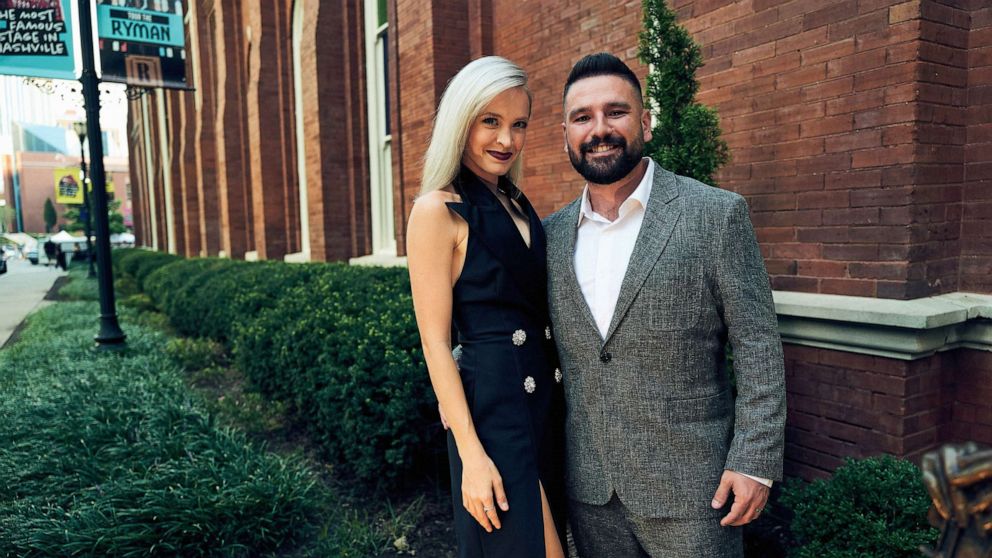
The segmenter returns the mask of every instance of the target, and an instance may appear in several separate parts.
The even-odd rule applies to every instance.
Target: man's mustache
[[[627,145],[626,139],[621,136],[612,134],[601,138],[597,137],[592,138],[589,142],[584,143],[580,145],[580,150],[582,154],[587,154],[593,149],[603,145],[614,147],[619,147],[625,150]]]

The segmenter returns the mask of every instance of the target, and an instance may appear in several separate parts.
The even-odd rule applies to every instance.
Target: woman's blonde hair
[[[459,171],[469,131],[474,121],[486,106],[499,94],[509,89],[527,86],[527,74],[523,69],[506,59],[498,56],[488,56],[472,61],[458,72],[449,82],[438,106],[430,143],[425,156],[420,195],[446,187],[453,182]],[[518,183],[522,166],[522,158],[518,155],[508,173],[508,177],[514,184]]]

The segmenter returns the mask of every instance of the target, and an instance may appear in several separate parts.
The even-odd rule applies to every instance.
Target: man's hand
[[[725,470],[711,504],[714,509],[719,509],[726,503],[731,491],[734,495],[734,502],[730,511],[721,521],[721,526],[742,526],[755,520],[760,514],[766,504],[770,491],[768,487],[742,474],[729,470]]]

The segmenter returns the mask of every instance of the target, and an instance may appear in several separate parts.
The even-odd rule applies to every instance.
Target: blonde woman
[[[416,317],[433,387],[449,427],[448,445],[459,557],[563,558],[564,490],[562,422],[564,410],[562,379],[547,311],[544,230],[526,197],[517,189],[531,103],[526,74],[518,66],[501,57],[487,57],[471,62],[453,78],[442,96],[425,160],[421,194],[413,208],[408,225],[407,250]],[[452,354],[452,345],[461,345],[457,363]]]

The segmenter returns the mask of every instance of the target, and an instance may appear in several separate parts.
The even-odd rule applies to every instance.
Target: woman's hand
[[[462,491],[463,505],[466,509],[482,526],[486,531],[491,533],[493,528],[500,529],[501,525],[494,502],[498,503],[500,511],[508,511],[509,507],[501,477],[494,463],[486,454],[482,453],[479,457],[463,460],[463,469],[461,487]]]

